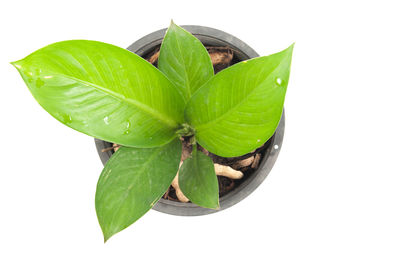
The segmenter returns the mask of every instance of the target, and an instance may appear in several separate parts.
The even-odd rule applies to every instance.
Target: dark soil
[[[228,47],[224,47],[206,46],[206,48],[209,54],[214,68],[214,72],[215,74],[224,69],[238,62],[239,62],[239,60],[235,55],[234,50]],[[157,46],[154,50],[147,54],[144,58],[151,63],[157,68],[160,46]]]
[[[235,169],[240,171],[244,174],[243,178],[239,179],[233,179],[222,176],[218,176],[219,188],[219,196],[221,197],[225,195],[248,179],[250,175],[256,171],[261,161],[264,156],[265,150],[270,146],[270,141],[267,141],[263,146],[248,154],[237,157],[227,158],[219,156],[209,152],[198,144],[198,150],[200,150],[207,155],[216,163],[229,166]],[[189,139],[185,138],[182,142],[182,160],[183,160],[189,157],[191,152],[191,145]],[[165,199],[176,201],[178,201],[174,189],[171,185],[170,187],[163,197]],[[255,159],[248,165],[237,168],[238,164],[243,160],[248,159],[253,157]]]

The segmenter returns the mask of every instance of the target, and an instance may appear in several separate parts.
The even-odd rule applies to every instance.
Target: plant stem
[[[182,127],[176,131],[177,134],[181,136],[192,136],[196,133],[195,132],[194,128],[189,125],[190,124],[184,123],[180,126]]]

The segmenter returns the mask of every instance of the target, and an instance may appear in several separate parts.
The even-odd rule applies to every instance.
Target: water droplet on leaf
[[[105,124],[109,125],[109,117],[107,116],[103,118],[105,119],[103,119],[105,123]]]
[[[276,80],[276,84],[279,86],[282,85],[282,81],[283,82],[281,78],[278,77]]]
[[[71,115],[63,114],[64,113],[59,113],[56,115],[56,119],[57,118],[62,122],[65,124],[68,124],[72,122],[72,118]]]
[[[130,132],[130,130],[131,124],[129,120],[126,122],[126,129],[123,134],[129,134]]]

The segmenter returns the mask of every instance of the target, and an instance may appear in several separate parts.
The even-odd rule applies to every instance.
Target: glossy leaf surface
[[[183,97],[187,100],[207,81],[213,76],[214,72],[210,57],[206,49],[199,40],[187,31],[171,22],[171,24],[167,31],[160,50],[160,54],[158,62],[158,67],[177,87],[180,91]]]
[[[123,147],[113,154],[101,173],[96,192],[96,210],[99,222],[103,232],[105,241],[109,239],[114,234],[126,228],[146,213],[161,197],[170,185],[178,170],[181,156],[181,143],[178,138],[163,146],[156,148],[148,148],[144,149]]]
[[[225,157],[231,157],[243,155],[263,145],[274,133],[279,123],[282,114],[284,101],[289,78],[293,45],[283,51],[269,56],[256,58],[236,64],[220,72],[199,89],[187,105],[185,116],[188,121],[196,130],[196,138],[203,147],[215,154]]]
[[[40,105],[59,121],[74,129],[97,138],[127,146],[146,147],[152,147],[162,145],[173,139],[177,127],[183,120],[184,101],[172,83],[157,69],[140,57],[124,49],[112,45],[94,41],[75,40],[56,43],[40,49],[23,59],[13,63],[20,73],[33,95]]]
[[[217,176],[216,176],[213,162],[210,158],[200,151],[196,150],[192,152],[192,156],[184,161],[179,171],[179,185],[182,191],[190,201],[202,207],[215,209],[219,208],[219,190]]]

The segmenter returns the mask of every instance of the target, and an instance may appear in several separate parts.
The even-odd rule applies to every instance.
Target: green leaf
[[[201,86],[213,76],[214,72],[210,57],[206,49],[199,40],[187,31],[171,22],[171,24],[167,31],[161,46],[158,63],[158,67],[177,87],[187,102],[190,98],[197,90]]]
[[[101,174],[97,187],[95,200],[98,219],[106,241],[113,235],[124,229],[133,223],[146,213],[161,197],[170,185],[178,170],[181,156],[181,144],[180,140],[176,138],[171,142],[159,148],[146,148],[146,149],[122,147],[110,158]]]
[[[217,209],[219,208],[219,190],[217,177],[215,173],[214,165],[211,159],[203,153],[194,147],[191,157],[184,161],[179,171],[179,186],[186,197],[192,202],[200,206],[208,208]]]
[[[62,123],[76,130],[97,138],[127,146],[144,147],[152,147],[164,144],[172,140],[178,126],[183,120],[184,101],[174,86],[162,73],[149,63],[140,57],[124,49],[112,45],[94,41],[77,40],[55,43],[38,50],[25,58],[12,64],[16,67],[35,98],[45,110]]]
[[[268,56],[253,59],[233,65],[217,74],[197,91],[187,105],[185,112],[185,116],[190,125],[195,128],[197,141],[205,148],[214,154],[225,157],[239,156],[248,153],[264,144],[274,133],[279,123],[283,109],[284,100],[289,79],[293,45],[284,51]]]

